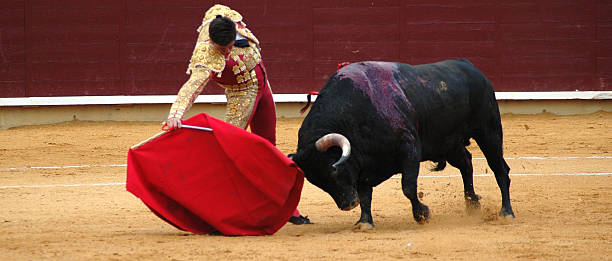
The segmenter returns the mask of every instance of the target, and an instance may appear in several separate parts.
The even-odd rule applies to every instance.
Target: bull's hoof
[[[416,222],[420,224],[424,224],[428,222],[430,218],[430,213],[429,209],[426,205],[422,205],[420,209],[414,210],[413,211],[413,215]]]
[[[479,202],[480,196],[476,195],[474,196],[476,197],[465,197],[465,202],[466,210],[469,215],[472,215],[480,213],[481,207],[480,203]]]
[[[355,224],[352,229],[354,231],[365,231],[372,230],[374,229],[374,225],[371,223],[363,222],[359,222]]]
[[[503,217],[509,220],[513,220],[515,217],[514,213],[513,213],[512,209],[508,209],[503,207],[502,208],[499,213],[499,216]]]

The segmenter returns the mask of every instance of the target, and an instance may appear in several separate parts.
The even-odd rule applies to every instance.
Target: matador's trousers
[[[257,80],[257,88],[242,90],[236,90],[226,89],[227,105],[227,109],[225,121],[245,129],[250,125],[251,132],[268,140],[274,145],[276,145],[276,109],[271,90],[263,63],[259,63],[253,70]]]

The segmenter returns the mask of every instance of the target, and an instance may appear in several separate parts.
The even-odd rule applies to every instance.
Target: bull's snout
[[[354,201],[348,206],[342,209],[344,211],[349,211],[353,209],[359,205],[361,203],[357,200]]]
[[[345,190],[340,193],[330,194],[334,200],[338,209],[342,210],[343,211],[349,211],[356,207],[360,205],[360,200],[357,191],[353,189],[350,187],[345,187]]]

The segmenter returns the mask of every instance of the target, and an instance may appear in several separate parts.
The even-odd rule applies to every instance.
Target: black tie
[[[234,46],[239,47],[249,47],[249,43],[247,39],[241,39],[239,40],[235,40]]]

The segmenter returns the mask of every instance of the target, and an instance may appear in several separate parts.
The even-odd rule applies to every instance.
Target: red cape
[[[203,113],[183,121],[184,124],[212,128],[213,132],[182,128],[167,132],[143,144],[129,150],[127,169],[127,190],[139,198],[158,216],[179,229],[199,234],[205,234],[218,231],[226,235],[269,235],[274,233],[286,224],[298,204],[304,180],[304,173],[291,160],[265,139]]]

